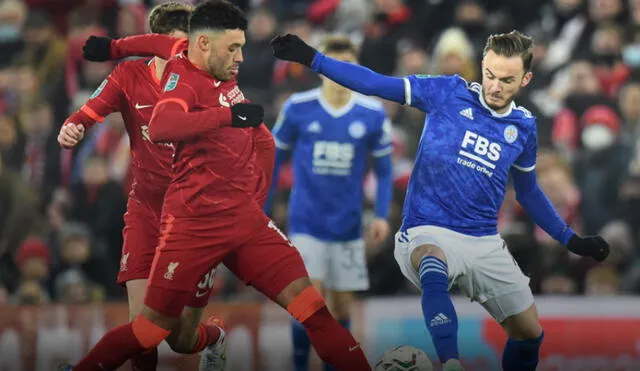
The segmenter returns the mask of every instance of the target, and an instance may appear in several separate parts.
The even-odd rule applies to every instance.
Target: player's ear
[[[197,37],[196,41],[199,49],[204,52],[209,50],[211,46],[211,41],[209,37],[206,33],[200,33]]]
[[[528,85],[530,82],[533,76],[533,73],[529,71],[524,74],[521,84],[521,88],[522,88]]]

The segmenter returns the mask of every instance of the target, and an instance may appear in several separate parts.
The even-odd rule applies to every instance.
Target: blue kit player
[[[391,127],[381,103],[376,100],[351,91],[324,77],[321,88],[292,95],[285,104],[273,131],[277,150],[274,170],[273,183],[277,183],[279,167],[291,152],[293,165],[294,181],[289,203],[288,233],[293,243],[300,251],[312,282],[326,298],[330,310],[343,326],[349,329],[349,314],[354,292],[367,290],[369,286],[365,252],[365,243],[362,237],[363,185],[370,154],[373,158],[373,166],[378,182],[375,205],[376,218],[371,222],[367,237],[370,243],[376,244],[387,238],[390,228],[386,220],[392,195]],[[339,61],[356,62],[356,48],[347,37],[330,36],[322,44],[321,51]],[[310,344],[304,329],[299,323],[293,322],[294,362],[296,371],[308,370]]]
[[[609,255],[609,245],[600,237],[582,237],[577,235],[559,216],[537,184],[535,172],[537,146],[536,119],[525,109],[515,104],[513,100],[517,93],[530,82],[533,43],[530,37],[514,31],[507,34],[497,34],[489,37],[483,52],[482,69],[482,84],[467,82],[458,76],[432,76],[416,75],[400,78],[381,75],[360,66],[338,61],[318,52],[294,35],[278,36],[271,42],[276,57],[301,63],[344,86],[367,95],[374,95],[422,110],[427,113],[414,168],[410,180],[403,211],[403,224],[396,236],[395,257],[404,275],[422,291],[422,308],[426,323],[444,370],[463,370],[459,360],[457,337],[457,318],[448,290],[455,283],[472,300],[479,302],[502,326],[508,335],[502,358],[502,368],[506,371],[535,371],[543,335],[527,278],[520,270],[497,232],[497,217],[510,175],[520,203],[532,219],[548,233],[575,254],[603,261]]]

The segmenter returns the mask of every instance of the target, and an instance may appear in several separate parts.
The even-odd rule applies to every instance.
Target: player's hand
[[[111,43],[112,39],[107,37],[94,36],[90,36],[85,43],[83,47],[83,57],[87,60],[97,62],[102,62],[111,60]]]
[[[296,35],[290,34],[283,36],[277,36],[271,40],[271,44],[274,55],[279,59],[296,62],[300,63],[308,67],[311,67],[313,61],[318,51],[314,48],[305,43],[305,42]]]
[[[385,219],[379,218],[375,218],[372,222],[368,229],[367,234],[367,245],[372,246],[376,246],[383,242],[388,236],[390,231],[390,227],[388,223]]]
[[[61,128],[57,139],[60,146],[66,149],[72,148],[78,144],[84,137],[84,130],[85,130],[83,125],[77,125],[73,123],[68,123],[64,125]]]
[[[231,107],[232,119],[231,127],[239,128],[256,127],[261,125],[264,120],[264,109],[261,105],[249,103],[237,103]]]
[[[600,236],[589,236],[581,237],[576,234],[574,234],[570,239],[566,247],[572,252],[580,256],[591,257],[595,260],[600,262],[605,260],[609,254],[610,250],[609,244]]]

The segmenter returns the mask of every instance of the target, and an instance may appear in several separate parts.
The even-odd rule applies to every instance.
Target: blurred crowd
[[[499,229],[524,272],[532,278],[531,284],[535,294],[590,295],[640,294],[640,0],[234,0],[250,17],[245,56],[238,82],[247,97],[264,105],[271,126],[284,100],[292,93],[317,86],[321,80],[302,66],[274,60],[268,41],[277,33],[294,33],[315,44],[330,31],[349,34],[360,47],[360,63],[380,73],[401,76],[414,73],[459,74],[469,81],[479,81],[483,45],[488,34],[518,29],[535,37],[534,81],[516,101],[537,115],[540,147],[537,174],[541,186],[562,216],[581,234],[602,234],[614,247],[608,262],[597,266],[588,260],[575,258],[530,221],[509,190],[499,218]],[[125,298],[114,280],[120,264],[123,219],[130,180],[129,144],[120,114],[110,115],[105,122],[95,127],[75,150],[61,150],[56,142],[57,131],[68,115],[78,109],[111,70],[115,64],[85,62],[80,53],[84,41],[90,34],[122,37],[147,32],[146,17],[150,8],[163,0],[0,0],[0,304],[86,303]],[[395,191],[390,220],[393,231],[399,227],[402,205],[425,115],[414,109],[384,101],[393,123]],[[399,272],[393,257],[393,235],[383,244],[368,249],[372,289],[363,295],[403,295],[413,290]],[[217,296],[229,300],[256,299],[254,291],[245,289],[222,268],[217,277]],[[286,207],[292,180],[290,168],[284,168],[278,182],[272,216],[286,230]],[[367,219],[375,197],[375,178],[369,175],[365,182]]]

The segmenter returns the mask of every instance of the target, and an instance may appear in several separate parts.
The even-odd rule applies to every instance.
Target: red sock
[[[88,354],[73,367],[73,371],[116,370],[129,359],[145,351],[145,349],[140,343],[134,334],[132,327],[132,322],[127,324],[117,327],[107,332],[97,344],[90,350]]]
[[[142,316],[138,316],[133,322],[117,327],[107,332],[97,344],[90,350],[88,354],[73,367],[73,371],[116,370],[129,359],[157,346],[169,335],[170,331],[161,328]]]
[[[221,334],[220,330],[217,326],[213,325],[209,325],[204,323],[199,323],[196,333],[197,339],[191,352],[193,354],[199,353],[201,351],[209,345],[217,342]]]
[[[333,366],[338,371],[371,371],[371,367],[368,362],[364,353],[359,344],[353,337],[350,332],[340,325],[330,313],[325,305],[313,314],[302,323],[306,330],[312,344],[319,356],[324,362]]]
[[[156,346],[136,356],[131,359],[132,371],[156,371],[157,366],[158,362],[158,351]]]

